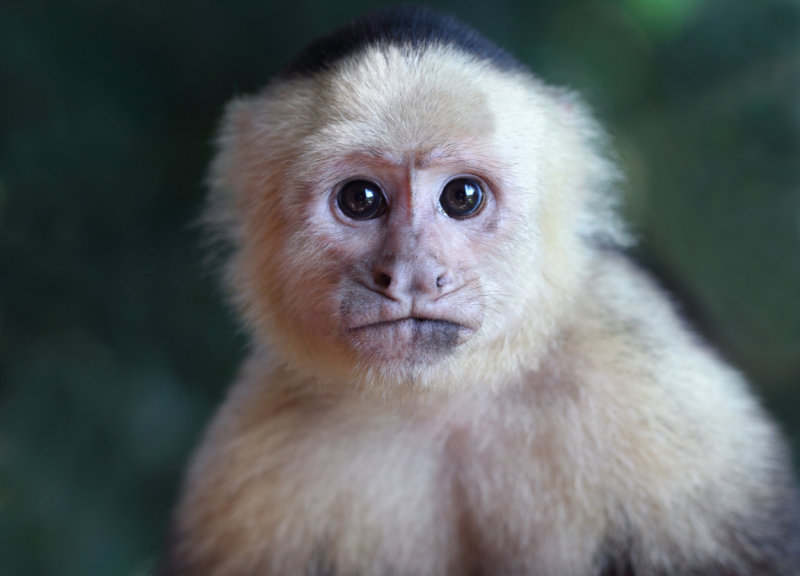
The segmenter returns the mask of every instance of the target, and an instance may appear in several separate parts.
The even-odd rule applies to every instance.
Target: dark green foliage
[[[183,464],[241,357],[244,341],[225,307],[201,250],[201,235],[195,225],[204,194],[203,179],[215,125],[225,100],[260,86],[307,42],[374,4],[363,1],[318,2],[217,1],[131,2],[12,0],[0,4],[0,575],[142,575],[158,550]],[[660,273],[705,335],[746,372],[798,444],[800,439],[800,160],[800,4],[792,0],[624,1],[503,0],[491,3],[446,1],[434,3],[468,20],[550,82],[581,90],[609,127],[629,178],[628,213],[641,239],[638,255]]]

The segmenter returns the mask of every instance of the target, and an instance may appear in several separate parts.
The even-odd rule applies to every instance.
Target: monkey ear
[[[242,239],[241,220],[237,208],[238,200],[246,188],[247,172],[247,160],[243,157],[249,141],[254,115],[252,102],[247,98],[234,100],[227,105],[221,119],[215,142],[216,152],[208,170],[206,181],[209,192],[201,222],[211,238],[213,244],[225,244],[238,247]]]
[[[580,95],[577,93],[568,89],[554,88],[554,95],[560,111],[568,116],[574,116],[585,113],[586,109],[586,105]]]
[[[254,125],[255,112],[254,109],[255,104],[252,97],[243,97],[235,99],[226,105],[221,126],[221,136],[225,133],[234,133],[242,135],[246,134]]]
[[[578,222],[580,235],[591,242],[597,244],[625,247],[633,244],[634,240],[618,211],[625,182],[624,175],[619,169],[609,136],[596,120],[585,100],[577,93],[568,89],[552,88],[551,93],[562,125],[577,135],[582,158],[582,167],[581,174],[583,181],[578,185],[584,190]]]
[[[556,104],[557,111],[562,121],[567,123],[568,125],[576,127],[584,133],[592,132],[593,133],[600,131],[599,125],[596,124],[590,107],[579,93],[568,89],[562,88],[554,87],[548,89]]]

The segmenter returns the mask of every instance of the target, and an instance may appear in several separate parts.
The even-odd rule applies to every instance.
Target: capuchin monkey
[[[261,93],[232,101],[225,114],[210,175],[209,226],[229,250],[224,280],[252,338],[248,358],[194,457],[177,508],[159,575],[224,576],[308,575],[369,576],[529,575],[534,576],[788,576],[800,574],[800,510],[787,447],[740,375],[684,325],[670,301],[622,252],[629,236],[615,212],[618,172],[607,156],[608,143],[582,103],[572,93],[548,87],[506,52],[452,17],[417,7],[377,11],[308,46]]]

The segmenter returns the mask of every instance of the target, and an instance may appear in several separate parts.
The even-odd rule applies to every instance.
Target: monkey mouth
[[[371,352],[372,356],[396,356],[401,357],[422,354],[446,354],[467,340],[474,331],[467,326],[450,320],[420,317],[406,317],[397,319],[385,320],[360,325],[347,329],[357,351]]]
[[[448,320],[420,317],[405,317],[389,320],[383,320],[364,324],[348,329],[354,331],[387,328],[402,326],[411,326],[415,329],[420,329],[436,327],[447,328],[466,329],[467,327],[459,323]]]

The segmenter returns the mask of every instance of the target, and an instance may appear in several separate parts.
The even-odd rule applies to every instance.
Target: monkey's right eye
[[[340,209],[347,217],[357,220],[364,220],[377,217],[385,213],[385,202],[383,194],[379,186],[372,182],[365,180],[355,180],[345,183],[337,194],[337,204]]]

